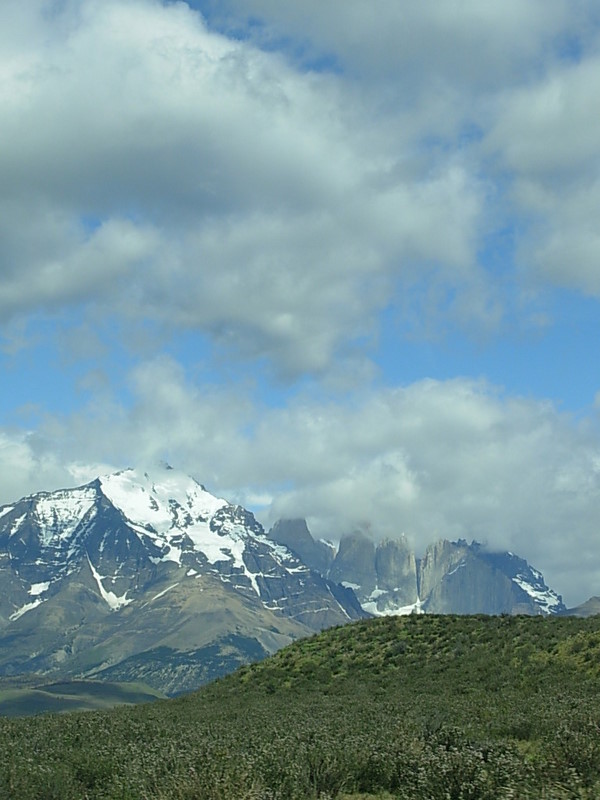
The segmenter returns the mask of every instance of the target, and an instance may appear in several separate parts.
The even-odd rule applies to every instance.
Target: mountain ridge
[[[416,613],[503,614],[566,614],[567,609],[559,595],[545,584],[542,574],[512,552],[490,553],[478,542],[438,540],[427,547],[422,558],[416,558],[404,535],[396,539],[384,538],[378,541],[360,531],[341,536],[338,550],[327,568],[321,574],[353,589],[365,611],[375,616]],[[295,552],[294,531],[302,531],[302,546],[305,557],[309,560],[312,550],[307,540],[308,527],[300,525],[297,520],[280,520],[267,534],[276,540],[284,539],[288,547]],[[314,561],[306,560],[315,570],[320,566]]]

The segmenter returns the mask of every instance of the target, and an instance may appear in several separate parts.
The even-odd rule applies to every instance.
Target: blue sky
[[[600,331],[600,11],[593,0],[440,0],[434,4],[382,0],[378,3],[274,0],[212,0],[173,3],[156,0],[5,1],[0,9],[0,109],[3,121],[0,186],[0,504],[30,492],[80,483],[103,471],[165,459],[193,474],[212,491],[254,509],[266,526],[279,516],[305,515],[314,533],[333,538],[362,525],[379,537],[406,534],[418,552],[439,537],[476,539],[517,552],[539,568],[570,605],[600,592],[600,431],[600,370],[595,353]]]

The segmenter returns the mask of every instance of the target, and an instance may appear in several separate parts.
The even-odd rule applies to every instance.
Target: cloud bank
[[[163,358],[140,365],[131,378],[135,401],[128,409],[116,404],[85,409],[77,418],[50,421],[35,438],[5,437],[3,464],[12,463],[11,481],[3,481],[3,502],[44,481],[57,485],[88,479],[112,464],[153,464],[164,458],[195,474],[211,491],[254,508],[266,527],[280,516],[307,516],[315,535],[336,539],[359,526],[379,537],[407,535],[419,553],[438,537],[476,539],[493,548],[513,550],[543,568],[547,579],[572,603],[583,601],[582,588],[600,582],[600,568],[594,559],[581,558],[597,546],[597,510],[600,499],[600,437],[591,422],[578,423],[545,402],[507,396],[485,383],[459,379],[444,382],[425,380],[400,389],[368,390],[344,404],[300,396],[283,409],[259,407],[248,396],[222,388],[206,391],[191,384],[177,363]],[[60,454],[55,449],[57,440],[63,443]]]

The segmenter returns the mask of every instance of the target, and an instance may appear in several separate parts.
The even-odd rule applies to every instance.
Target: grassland
[[[0,720],[0,797],[21,800],[79,799],[163,800],[288,800],[329,799],[464,800],[508,798],[565,799],[600,798],[600,619],[424,616],[371,620],[340,627],[292,645],[262,663],[246,667],[187,696],[133,708]]]

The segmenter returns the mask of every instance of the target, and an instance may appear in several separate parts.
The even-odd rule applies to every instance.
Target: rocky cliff
[[[405,537],[375,541],[361,531],[341,537],[338,550],[329,568],[321,573],[336,582],[352,588],[365,611],[376,615],[413,613],[502,614],[531,614],[562,613],[566,610],[559,595],[547,587],[540,573],[514,554],[490,552],[476,542],[440,540],[429,545],[418,560]],[[308,530],[304,522],[296,528],[302,531],[303,547],[307,552],[306,538]],[[286,540],[294,550],[292,527]],[[276,541],[278,527],[274,526],[270,534]]]

